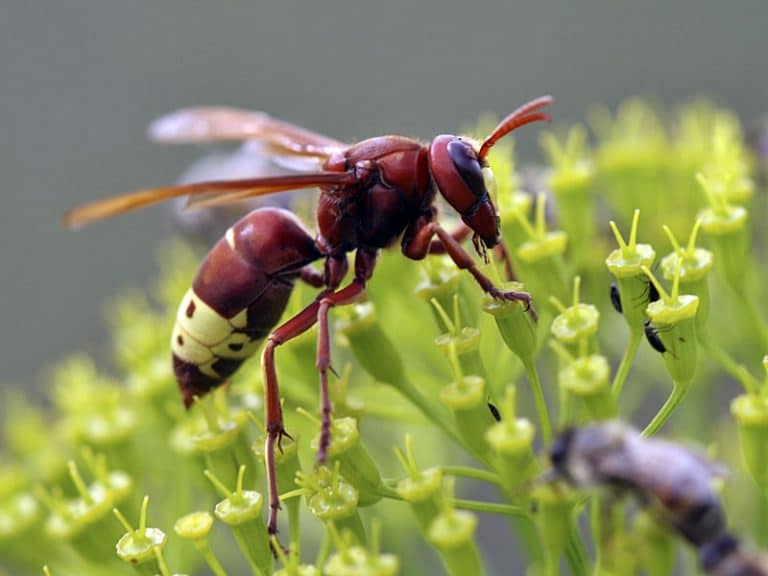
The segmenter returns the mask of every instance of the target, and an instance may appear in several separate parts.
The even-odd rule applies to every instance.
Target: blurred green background
[[[647,0],[642,2],[577,1],[495,2],[385,0],[378,2],[198,2],[190,0],[56,1],[0,0],[0,339],[0,381],[38,386],[40,369],[70,351],[85,348],[97,352],[104,347],[103,307],[108,298],[128,285],[143,286],[154,273],[158,240],[170,232],[166,209],[156,208],[71,233],[60,229],[58,219],[65,210],[87,200],[169,182],[201,152],[190,147],[164,148],[145,141],[145,127],[153,117],[181,106],[212,103],[253,107],[344,140],[395,132],[424,137],[455,130],[487,110],[503,115],[527,99],[549,92],[557,97],[553,115],[564,122],[582,118],[588,105],[599,102],[612,107],[629,95],[647,95],[669,104],[704,93],[737,111],[748,127],[768,108],[768,78],[765,60],[768,53],[768,4],[763,0],[736,2]],[[535,129],[518,136],[523,157],[537,160]]]

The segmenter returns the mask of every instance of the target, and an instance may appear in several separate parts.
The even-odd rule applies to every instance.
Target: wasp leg
[[[494,249],[496,257],[502,262],[507,280],[512,281],[516,280],[516,276],[509,252],[503,239]],[[448,234],[455,240],[460,243],[467,239],[472,232],[471,228],[462,222]],[[447,250],[442,241],[433,239],[430,242],[428,252],[430,254],[446,254]]]
[[[318,320],[318,333],[316,365],[320,374],[320,383],[322,418],[320,438],[316,461],[320,464],[325,462],[331,437],[331,424],[330,417],[332,410],[329,394],[327,372],[331,370],[330,341],[328,322],[328,312],[331,307],[349,304],[358,299],[365,291],[367,282],[372,275],[375,264],[376,252],[358,249],[355,261],[355,279],[345,287],[333,293],[319,296]]]
[[[274,450],[276,441],[279,448],[282,437],[288,435],[285,431],[277,377],[274,360],[274,351],[276,347],[298,336],[303,333],[315,324],[319,307],[319,300],[315,300],[313,303],[273,331],[268,338],[261,356],[261,361],[264,377],[267,438],[265,445],[265,464],[267,476],[270,507],[268,523],[268,531],[270,535],[277,534],[277,516],[280,506],[275,469],[275,457]]]
[[[460,243],[467,239],[472,232],[471,228],[462,222],[453,230],[448,234],[455,240]],[[447,252],[445,245],[438,239],[431,239],[428,250],[428,254],[446,254]]]
[[[517,279],[508,248],[503,238],[494,249],[497,258],[502,261],[506,278],[510,281],[516,281]]]
[[[307,265],[301,268],[300,275],[301,280],[312,287],[320,288],[325,286],[324,278],[324,274],[315,269],[312,265]]]
[[[407,229],[403,239],[402,248],[405,256],[411,259],[418,260],[422,259],[429,253],[433,235],[444,245],[445,250],[459,269],[467,270],[472,275],[483,290],[494,298],[511,301],[517,300],[523,302],[535,320],[536,315],[529,292],[509,291],[505,292],[496,287],[489,278],[482,274],[471,257],[455,238],[435,222],[426,218],[421,219],[411,228]]]

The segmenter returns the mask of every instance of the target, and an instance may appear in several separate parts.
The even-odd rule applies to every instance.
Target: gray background
[[[199,153],[190,148],[164,148],[145,142],[145,126],[152,117],[183,105],[218,103],[258,108],[341,139],[353,139],[393,132],[425,137],[452,130],[487,110],[502,114],[529,98],[550,92],[558,98],[554,112],[562,121],[581,118],[589,103],[602,102],[612,106],[629,95],[646,94],[670,103],[703,93],[734,108],[749,123],[768,108],[768,4],[763,0],[732,2],[648,0],[632,3],[609,0],[512,2],[382,0],[378,2],[242,2],[64,0],[50,1],[0,0],[0,380],[38,387],[42,367],[70,351],[85,348],[98,351],[104,347],[103,307],[106,300],[124,286],[143,284],[153,274],[157,241],[170,232],[165,210],[157,208],[103,223],[76,233],[61,231],[57,220],[66,209],[83,201],[170,181]],[[533,131],[519,137],[524,150],[533,151]]]

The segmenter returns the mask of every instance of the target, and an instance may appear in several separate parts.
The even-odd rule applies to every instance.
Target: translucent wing
[[[345,172],[317,172],[319,173],[298,174],[245,179],[202,182],[177,186],[141,190],[120,196],[104,199],[83,205],[65,214],[62,220],[64,227],[77,228],[94,221],[114,216],[181,196],[206,196],[205,205],[211,205],[235,202],[253,197],[266,195],[287,190],[350,184],[356,182],[356,175]]]
[[[306,156],[327,157],[347,146],[339,141],[272,117],[262,112],[222,107],[198,107],[182,109],[156,119],[149,127],[149,135],[153,140],[170,143],[186,143],[257,139],[268,143],[283,153]]]

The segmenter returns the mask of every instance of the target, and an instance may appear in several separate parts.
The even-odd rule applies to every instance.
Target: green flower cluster
[[[171,370],[168,341],[178,301],[189,286],[201,255],[179,243],[162,253],[160,280],[148,296],[136,290],[109,304],[114,370],[108,377],[83,355],[70,357],[48,374],[50,408],[35,406],[14,390],[6,397],[0,465],[0,574],[99,575],[129,574],[380,575],[434,573],[439,565],[450,575],[496,573],[554,575],[567,568],[570,574],[671,574],[678,547],[687,573],[696,573],[698,560],[650,508],[633,515],[625,503],[582,493],[548,479],[545,451],[557,430],[598,420],[620,419],[705,446],[733,470],[722,490],[732,531],[755,546],[768,546],[768,364],[766,195],[752,178],[756,171],[737,120],[729,112],[700,101],[664,117],[643,101],[630,101],[614,115],[600,108],[591,112],[592,137],[583,125],[541,137],[548,166],[517,175],[510,144],[501,141],[488,155],[498,183],[495,193],[514,276],[499,260],[480,264],[499,286],[532,293],[538,320],[519,303],[491,300],[445,257],[414,263],[393,252],[382,255],[365,302],[333,311],[332,441],[325,466],[314,465],[319,431],[315,331],[310,331],[280,347],[277,358],[288,438],[277,455],[277,482],[281,495],[280,540],[267,537],[262,374],[257,360],[246,363],[229,384],[183,410]],[[495,566],[494,547],[514,541],[523,553],[515,566]],[[509,534],[487,539],[481,513],[507,517]],[[311,288],[297,285],[286,314],[295,313],[312,298]]]

